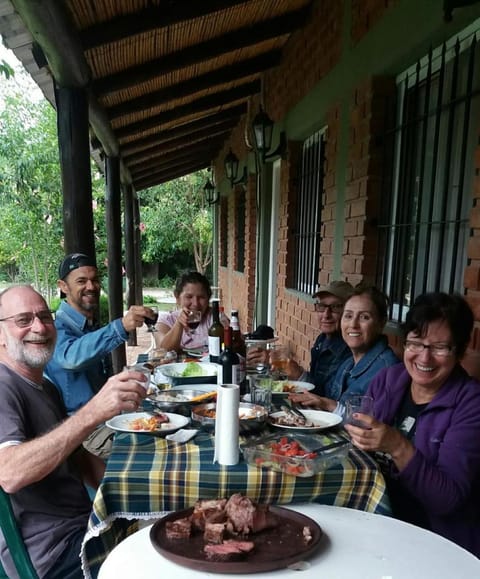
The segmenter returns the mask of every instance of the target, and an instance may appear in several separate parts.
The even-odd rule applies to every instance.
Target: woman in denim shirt
[[[387,319],[388,299],[381,291],[374,287],[357,286],[352,295],[345,304],[341,320],[341,331],[344,340],[351,350],[352,358],[347,359],[338,369],[333,378],[324,387],[325,396],[318,396],[312,393],[298,394],[291,394],[290,399],[295,403],[334,412],[343,415],[344,411],[344,402],[351,395],[365,393],[371,381],[381,369],[394,365],[399,361],[389,345],[387,339],[382,333]]]

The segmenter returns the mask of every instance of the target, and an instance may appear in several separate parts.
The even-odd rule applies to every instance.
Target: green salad
[[[203,376],[204,374],[203,370],[199,364],[194,362],[189,362],[181,374],[182,377],[190,377]]]

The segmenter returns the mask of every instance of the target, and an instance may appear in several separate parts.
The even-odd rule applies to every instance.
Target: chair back
[[[25,545],[14,515],[9,495],[0,486],[0,528],[3,535],[19,576],[23,579],[38,579],[38,576],[33,565]],[[2,569],[0,564],[0,578],[7,577],[4,571],[2,577]]]

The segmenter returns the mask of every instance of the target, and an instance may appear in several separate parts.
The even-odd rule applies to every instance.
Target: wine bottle
[[[212,300],[211,304],[212,306],[212,324],[208,331],[208,347],[210,362],[213,363],[218,363],[224,337],[224,328],[220,321],[219,314],[219,300]]]
[[[246,354],[246,349],[245,342],[241,333],[240,328],[238,314],[238,310],[232,310],[231,313],[230,325],[232,330],[232,347],[233,351],[244,358]]]
[[[219,366],[218,379],[218,384],[239,384],[240,382],[239,372],[240,362],[238,355],[233,351],[231,343],[231,328],[227,326],[224,330],[224,348],[219,357],[218,362]]]
[[[230,325],[228,318],[225,313],[224,308],[223,306],[219,306],[219,317],[220,321],[224,328]]]

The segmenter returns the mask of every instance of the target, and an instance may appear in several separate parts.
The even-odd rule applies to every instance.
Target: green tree
[[[211,210],[205,202],[203,191],[203,186],[207,178],[207,171],[201,171],[140,192],[140,215],[143,226],[142,245],[142,257],[145,262],[151,263],[169,260],[176,252],[188,250],[193,254],[197,271],[204,273],[212,259],[212,250],[213,242]]]
[[[62,254],[62,203],[56,132],[55,112],[47,101],[34,102],[28,101],[19,92],[3,95],[3,109],[0,113],[0,202],[2,210],[2,227],[0,231],[0,265],[13,282],[23,281],[32,283],[49,296],[53,293],[56,267]]]

